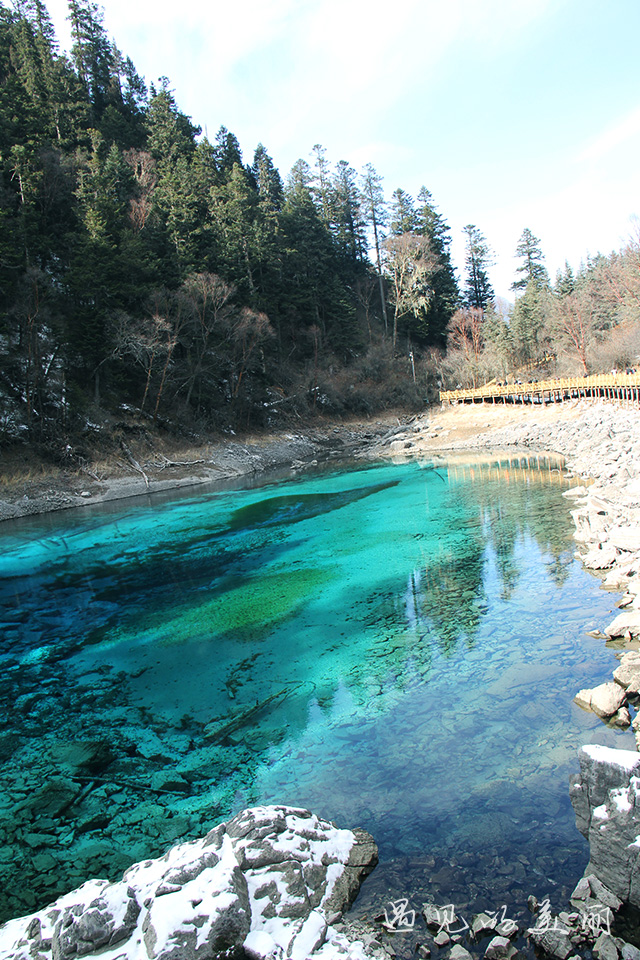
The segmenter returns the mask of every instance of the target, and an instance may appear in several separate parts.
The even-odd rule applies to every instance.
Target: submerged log
[[[214,728],[212,722],[205,727],[204,735],[206,740],[213,744],[222,743],[229,735],[245,726],[256,716],[272,703],[283,700],[301,685],[297,684],[293,689],[285,688],[271,695],[235,716],[221,726]]]

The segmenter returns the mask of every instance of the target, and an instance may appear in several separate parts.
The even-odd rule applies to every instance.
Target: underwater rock
[[[77,784],[72,781],[59,778],[54,778],[46,782],[40,789],[29,795],[16,813],[19,819],[28,819],[31,823],[41,817],[51,818],[55,819],[60,817],[72,804],[80,792]]]
[[[517,952],[516,948],[507,937],[496,936],[489,942],[484,955],[487,960],[510,960]]]
[[[144,861],[129,868],[119,883],[93,879],[42,910],[0,926],[0,956],[21,960],[65,960],[78,957],[130,960],[146,957],[155,960],[196,960],[230,956],[234,951],[258,960],[283,956],[296,960],[315,956],[365,960],[362,944],[351,942],[327,924],[351,904],[362,880],[377,864],[377,847],[366,832],[340,829],[305,810],[281,806],[265,806],[247,810],[210,831],[203,839],[175,845],[161,859]]]
[[[560,960],[565,960],[575,949],[568,930],[560,926],[541,927],[531,928],[528,933],[537,946],[547,954]]]

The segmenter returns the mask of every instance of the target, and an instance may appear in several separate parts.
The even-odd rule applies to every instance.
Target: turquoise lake
[[[197,835],[245,806],[268,802],[305,806],[339,824],[369,829],[379,844],[381,863],[364,886],[357,908],[377,912],[387,897],[419,898],[520,908],[529,892],[560,898],[575,884],[589,858],[568,800],[568,777],[577,770],[576,748],[587,741],[634,749],[632,734],[616,732],[571,702],[577,690],[610,679],[615,653],[585,631],[606,625],[616,601],[574,558],[573,528],[559,464],[541,458],[503,457],[482,461],[335,466],[241,489],[199,489],[170,498],[143,498],[0,525],[0,807],[0,920],[36,909],[91,876],[115,878],[130,864]]]

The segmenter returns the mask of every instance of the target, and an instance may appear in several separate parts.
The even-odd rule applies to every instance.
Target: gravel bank
[[[356,454],[403,425],[403,418],[390,415],[382,419],[304,429],[297,433],[289,432],[245,438],[232,438],[196,446],[193,442],[181,452],[172,452],[170,459],[159,449],[148,449],[145,455],[129,449],[102,465],[87,464],[83,470],[56,470],[39,479],[25,476],[0,485],[0,521],[125,498],[218,481],[230,481],[280,468],[296,471],[311,463],[347,457]]]

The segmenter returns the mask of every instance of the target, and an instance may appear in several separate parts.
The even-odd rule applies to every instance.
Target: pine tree
[[[260,143],[256,148],[251,171],[257,189],[260,202],[266,210],[272,213],[281,210],[284,200],[284,192],[282,180],[279,173],[264,146]]]
[[[412,233],[416,231],[418,226],[418,217],[415,208],[413,198],[400,187],[394,191],[392,197],[390,215],[390,233],[394,236],[400,236],[406,233]]]
[[[417,225],[418,232],[429,239],[432,253],[435,257],[437,266],[432,276],[432,295],[429,307],[429,340],[444,346],[448,324],[459,304],[460,295],[450,252],[450,229],[434,204],[431,193],[423,186],[418,194]]]
[[[326,158],[326,149],[320,144],[315,144],[313,148],[313,152],[315,156],[315,172],[312,183],[312,195],[320,214],[321,218],[326,225],[331,224],[331,213],[330,192],[331,188],[330,179],[331,179],[329,163]]]
[[[529,229],[525,227],[516,248],[516,256],[521,260],[521,264],[516,271],[521,277],[510,286],[513,291],[525,290],[531,282],[540,289],[548,287],[549,281],[548,273],[544,264],[544,256],[540,247],[540,241]]]
[[[488,276],[488,268],[491,263],[490,249],[485,238],[475,225],[469,224],[464,229],[467,239],[467,244],[465,265],[466,271],[464,299],[468,307],[483,310],[494,300],[495,295]]]
[[[235,135],[228,130],[225,126],[221,126],[216,135],[214,147],[214,153],[216,165],[218,172],[219,183],[225,182],[232,174],[235,164],[242,168],[243,164],[242,155],[239,143]]]
[[[549,293],[545,290],[541,290],[533,279],[527,286],[523,294],[516,300],[510,323],[510,328],[515,362],[521,366],[527,366],[540,359],[545,350],[544,332],[550,310]]]
[[[562,273],[559,269],[556,276],[556,282],[554,288],[554,292],[556,296],[562,297],[572,293],[576,285],[576,279],[570,264],[566,260]]]
[[[383,229],[388,222],[388,212],[384,197],[382,185],[382,178],[371,164],[367,164],[361,178],[362,207],[365,221],[369,226],[373,234],[376,266],[382,315],[386,332],[388,328],[388,320],[386,298],[382,274],[381,253],[381,245],[384,239]]]
[[[364,222],[361,211],[362,198],[358,189],[356,171],[345,161],[338,161],[332,184],[331,197],[332,219],[332,231],[339,255],[350,262],[363,261],[365,248],[364,229]]]
[[[100,118],[109,100],[113,68],[113,49],[103,25],[103,15],[100,7],[91,0],[68,0],[71,29],[73,40],[71,54],[78,76],[85,88],[96,119]]]

